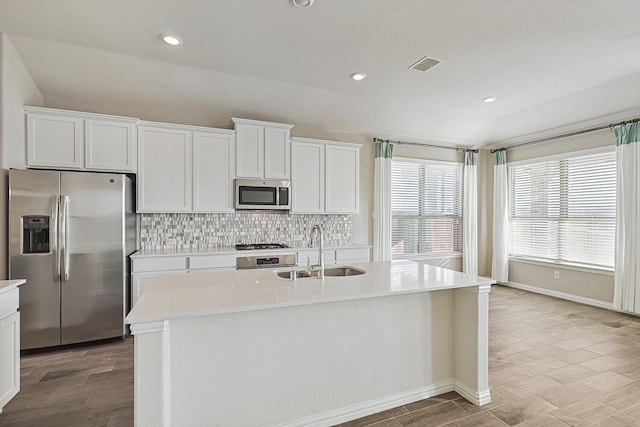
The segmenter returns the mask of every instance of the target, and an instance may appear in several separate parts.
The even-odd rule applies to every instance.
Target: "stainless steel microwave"
[[[235,179],[235,208],[238,210],[289,210],[291,205],[290,189],[291,183],[286,180],[263,180]]]

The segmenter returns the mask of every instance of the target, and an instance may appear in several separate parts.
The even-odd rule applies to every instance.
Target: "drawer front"
[[[132,269],[134,273],[141,272],[167,271],[176,270],[184,270],[188,269],[188,257],[184,256],[168,256],[166,257],[133,258]]]
[[[236,255],[228,255],[218,255],[196,256],[191,256],[189,260],[189,265],[190,269],[199,269],[222,268],[229,268],[227,267],[235,268],[236,264]]]
[[[1,319],[17,311],[19,306],[19,294],[17,288],[10,291],[5,292],[0,295],[0,319]]]
[[[306,265],[308,257],[310,264],[318,264],[318,249],[306,249],[297,251],[297,259],[298,265]],[[325,264],[334,263],[336,259],[336,254],[335,250],[323,250],[324,262]]]
[[[361,261],[370,261],[370,248],[346,248],[344,249],[338,249],[336,252],[336,257],[337,261],[352,261],[356,260]]]

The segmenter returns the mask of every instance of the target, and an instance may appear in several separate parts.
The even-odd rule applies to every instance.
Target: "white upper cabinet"
[[[294,140],[291,147],[292,173],[291,186],[292,190],[291,209],[291,213],[307,213],[311,214],[324,213],[324,205],[325,179],[324,175],[325,151],[325,145],[321,143],[305,142]]]
[[[233,131],[221,131],[215,132],[207,132],[199,131],[193,132],[193,211],[198,212],[234,212],[233,179],[235,175],[235,140]]]
[[[138,119],[35,107],[25,107],[27,123],[27,166],[41,168],[128,172],[136,172],[136,125]]]
[[[291,213],[319,213],[350,214],[359,213],[359,152],[361,145],[305,138],[292,138],[292,184],[292,204]]]
[[[290,179],[290,127],[286,128],[278,127],[265,127],[264,132],[264,179]]]
[[[85,147],[85,168],[93,170],[136,172],[136,134],[137,130],[135,122],[127,122],[111,120],[86,119],[84,123]]]
[[[275,179],[290,179],[290,130],[293,125],[236,118],[232,118],[236,132],[236,175],[240,178]]]
[[[235,173],[235,140],[233,131],[228,130],[148,122],[141,122],[138,131],[138,163],[137,192],[138,212],[233,212],[233,180]]]
[[[349,213],[354,214],[359,212],[359,152],[360,146],[327,144],[325,148],[325,213]]]
[[[181,127],[173,127],[156,124],[147,124],[138,127],[138,165],[137,188],[137,212],[186,212],[192,210],[192,132]]]

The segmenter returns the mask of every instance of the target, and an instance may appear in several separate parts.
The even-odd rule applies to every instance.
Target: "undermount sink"
[[[338,277],[355,276],[360,275],[365,273],[365,271],[354,267],[347,266],[343,266],[344,267],[325,268],[324,273],[325,277]],[[291,275],[294,274],[296,279],[303,278],[317,277],[318,273],[317,271],[296,270],[294,271],[282,271],[275,273],[279,277],[288,279],[292,279]]]
[[[301,278],[316,277],[317,273],[313,272],[311,273],[305,270],[300,270],[296,271],[285,271],[277,272],[276,274],[277,276],[282,278],[291,279],[291,275],[294,274],[296,279]]]
[[[324,271],[325,276],[339,277],[350,276],[355,276],[360,275],[365,273],[365,271],[354,267],[345,266],[345,267],[326,268]]]

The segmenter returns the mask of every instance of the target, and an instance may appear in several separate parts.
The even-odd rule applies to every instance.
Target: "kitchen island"
[[[159,275],[130,312],[127,320],[135,337],[135,421],[137,426],[202,425],[229,426],[329,426],[421,399],[454,390],[476,405],[490,403],[488,380],[488,296],[492,280],[464,274],[414,261],[350,263],[367,273],[359,276],[291,279],[279,278],[269,269]]]

